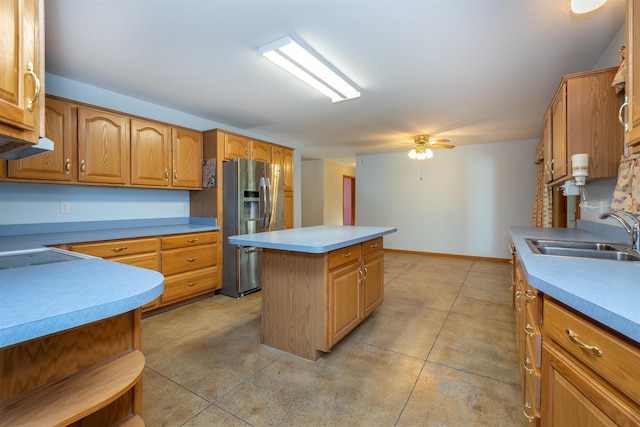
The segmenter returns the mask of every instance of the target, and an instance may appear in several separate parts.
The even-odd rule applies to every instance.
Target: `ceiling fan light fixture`
[[[280,39],[261,47],[257,51],[258,55],[262,55],[330,98],[333,103],[359,97],[360,93],[358,89],[332,67],[322,58],[308,50],[290,36]]]
[[[607,0],[571,0],[571,11],[576,14],[582,14],[590,12],[597,9],[606,3]]]

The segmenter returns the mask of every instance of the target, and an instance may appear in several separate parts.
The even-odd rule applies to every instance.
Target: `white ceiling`
[[[544,113],[563,75],[592,69],[624,23],[625,0],[611,0],[600,10],[580,17],[569,12],[569,0],[128,0],[46,0],[46,72],[151,102],[256,134],[298,148],[304,158],[347,160],[357,155],[386,152],[403,146],[413,135],[425,133],[449,139],[457,145],[541,138]],[[301,39],[362,88],[360,98],[332,104],[327,98],[256,54],[256,48],[289,34]]]

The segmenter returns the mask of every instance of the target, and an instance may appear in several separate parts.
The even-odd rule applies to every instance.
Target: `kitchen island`
[[[315,361],[328,351],[372,313],[383,302],[384,268],[383,236],[398,231],[390,227],[332,226],[317,226],[229,237],[229,242],[237,245],[263,248],[263,268],[261,341],[266,345]]]

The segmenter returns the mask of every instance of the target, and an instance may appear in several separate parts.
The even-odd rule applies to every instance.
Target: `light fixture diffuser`
[[[571,0],[571,9],[573,13],[578,14],[582,14],[590,12],[600,7],[605,4],[607,0]]]
[[[336,102],[359,97],[361,93],[354,86],[330,67],[320,58],[305,49],[290,36],[283,38],[268,44],[258,49],[257,53],[267,58],[322,93],[331,98],[332,102]]]

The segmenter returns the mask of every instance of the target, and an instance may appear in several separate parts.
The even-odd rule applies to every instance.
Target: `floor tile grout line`
[[[412,387],[402,408],[399,413],[397,418],[394,424],[394,427],[399,422],[412,396],[424,370],[427,363],[431,363],[428,359],[448,319],[451,314],[451,311],[460,294],[462,290],[462,284],[461,284],[457,294],[449,309],[445,318],[442,322],[434,340],[433,341],[430,348],[420,369]],[[468,269],[462,282],[463,284],[468,276],[472,266],[474,262],[472,262]]]

